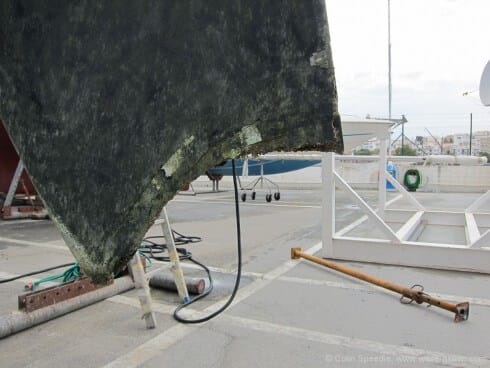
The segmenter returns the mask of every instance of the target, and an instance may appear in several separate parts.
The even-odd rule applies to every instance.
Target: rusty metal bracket
[[[112,284],[114,280],[110,280],[108,284],[104,285],[100,285],[92,284],[88,278],[83,278],[78,280],[73,281],[57,286],[52,287],[29,293],[23,294],[18,296],[18,309],[27,312],[31,312],[38,309],[61,302],[106,286]]]
[[[455,304],[435,298],[424,292],[423,286],[417,284],[409,288],[401,286],[371,275],[363,273],[355,269],[345,266],[336,263],[325,259],[313,256],[302,251],[301,248],[291,248],[291,259],[297,259],[302,258],[335,270],[348,275],[395,292],[401,295],[400,301],[404,304],[409,304],[414,301],[419,304],[426,303],[449,311],[455,313],[454,322],[466,321],[469,317],[469,302],[464,302]]]

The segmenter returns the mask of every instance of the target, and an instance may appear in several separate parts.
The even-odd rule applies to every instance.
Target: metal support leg
[[[138,290],[138,297],[140,302],[147,328],[151,329],[156,327],[156,321],[154,312],[152,309],[152,299],[150,294],[149,283],[146,277],[139,253],[137,251],[130,262],[130,266],[132,273],[136,289]]]
[[[25,218],[31,217],[36,218],[40,218],[47,217],[47,211],[43,209],[41,205],[35,205],[28,192],[25,184],[21,178],[25,168],[21,159],[19,161],[13,176],[3,205],[0,205],[0,218],[6,220],[6,219]],[[27,198],[31,205],[12,206],[19,183],[21,183]]]
[[[17,187],[21,176],[24,169],[24,165],[22,161],[23,160],[19,160],[18,164],[13,177],[3,206],[6,207],[10,207],[12,204]]]
[[[165,206],[162,211],[163,219],[159,223],[161,224],[164,237],[165,237],[167,249],[168,249],[170,259],[172,263],[171,269],[177,289],[179,295],[185,303],[189,302],[190,300],[183,273],[180,263],[179,256],[176,249],[174,239],[172,233]]]

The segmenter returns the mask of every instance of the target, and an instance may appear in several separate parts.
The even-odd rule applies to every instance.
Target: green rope
[[[153,264],[152,263],[151,258],[143,252],[142,251],[138,251],[139,255],[145,258],[147,262],[146,265],[145,269],[151,268]],[[142,244],[141,246],[143,246]]]
[[[26,289],[34,291],[40,284],[56,280],[61,279],[61,283],[64,283],[78,279],[80,276],[80,268],[78,263],[75,264],[62,273],[52,275],[45,277],[33,282],[26,285],[25,288]],[[139,250],[140,255],[147,260],[146,269],[152,267],[152,262],[149,256],[140,251]]]
[[[76,264],[67,270],[63,273],[63,283],[78,279],[80,276],[80,268],[78,263],[76,263]]]
[[[48,276],[40,279],[36,281],[31,284],[26,285],[25,289],[35,290],[39,285],[43,283],[60,279],[62,283],[64,283],[78,279],[80,276],[80,268],[78,263],[75,264],[62,273],[57,274]]]

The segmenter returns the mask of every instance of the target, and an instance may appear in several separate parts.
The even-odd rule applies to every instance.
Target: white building
[[[480,141],[480,152],[485,152],[490,153],[490,131],[479,131],[474,133],[474,137],[479,139]]]
[[[470,135],[466,133],[459,133],[454,135],[450,153],[454,155],[470,155]],[[478,156],[480,152],[480,138],[477,136],[473,136],[471,140],[471,155]]]

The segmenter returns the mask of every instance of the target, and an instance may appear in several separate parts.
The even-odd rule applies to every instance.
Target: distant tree
[[[479,155],[481,156],[485,156],[487,158],[487,162],[490,162],[490,153],[488,152],[480,152]]]
[[[408,145],[404,145],[403,148],[403,156],[415,156],[417,155],[417,151],[413,148]],[[396,156],[401,156],[402,154],[402,149],[401,147],[397,147],[394,152],[393,155]]]
[[[370,150],[363,148],[362,149],[356,150],[354,152],[355,155],[370,155],[373,153]]]

